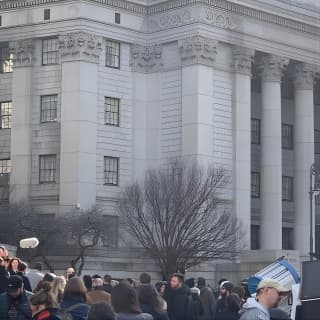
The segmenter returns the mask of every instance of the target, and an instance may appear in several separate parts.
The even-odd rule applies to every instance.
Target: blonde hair
[[[52,281],[51,286],[51,291],[54,296],[58,301],[62,298],[66,284],[66,280],[64,276],[58,276]]]

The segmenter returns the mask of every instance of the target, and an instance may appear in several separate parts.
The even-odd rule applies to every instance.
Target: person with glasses
[[[256,294],[256,299],[249,298],[243,306],[244,312],[240,318],[240,320],[270,320],[269,310],[276,307],[282,298],[291,291],[285,288],[277,281],[273,279],[264,279],[258,284]]]

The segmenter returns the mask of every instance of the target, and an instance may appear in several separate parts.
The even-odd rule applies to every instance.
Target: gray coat
[[[240,320],[270,320],[270,316],[268,310],[265,309],[263,305],[258,302],[253,298],[248,298],[247,302],[243,305],[243,311],[244,311],[241,317],[240,316]]]

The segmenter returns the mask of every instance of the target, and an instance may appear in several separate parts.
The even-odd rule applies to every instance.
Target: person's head
[[[0,248],[0,257],[4,258],[8,258],[8,254],[9,255],[7,250],[5,246],[1,245]]]
[[[33,316],[42,310],[46,309],[47,308],[57,308],[58,304],[56,299],[51,290],[51,288],[50,283],[46,282],[44,286],[37,292],[31,296],[29,300],[31,308],[32,313],[32,317]]]
[[[20,260],[20,263],[19,261],[17,271],[23,273],[21,274],[25,274],[27,268],[27,264],[24,262]]]
[[[93,280],[91,276],[89,275],[84,275],[83,277],[83,281],[87,290],[91,290],[92,288],[92,280]]]
[[[235,286],[232,290],[233,293],[238,295],[241,300],[241,301],[245,299],[245,289],[241,286]]]
[[[95,290],[103,289],[103,280],[100,278],[96,278],[92,280],[92,288]]]
[[[13,258],[11,258],[9,262],[9,268],[15,272],[19,271],[18,270],[18,266],[20,262],[21,262],[19,258],[15,257]]]
[[[105,302],[100,302],[92,305],[89,311],[87,318],[87,320],[114,320],[115,318],[114,312],[109,304]]]
[[[141,285],[150,284],[151,282],[151,278],[149,274],[144,272],[145,273],[141,273],[140,276],[139,280]]]
[[[204,288],[206,286],[206,282],[205,278],[201,277],[199,277],[197,283],[198,288]]]
[[[56,277],[56,275],[52,273],[46,273],[43,278],[43,281],[46,282],[52,282]]]
[[[110,275],[106,274],[105,276],[104,274],[104,283],[107,284],[111,284],[112,277]]]
[[[158,282],[155,285],[155,287],[157,291],[160,295],[161,296],[165,295],[164,294],[166,283],[162,281]]]
[[[190,278],[185,280],[185,284],[190,288],[193,288],[195,285],[195,279],[194,278]]]
[[[87,290],[82,280],[78,277],[72,277],[67,283],[64,290],[63,299],[71,299],[75,297],[79,297],[83,299],[82,300],[86,301],[87,298],[86,293],[87,295]]]
[[[140,308],[136,291],[134,288],[124,281],[114,287],[111,294],[111,302],[115,312],[118,313],[138,314],[142,312]]]
[[[176,273],[172,274],[170,281],[170,285],[172,289],[177,289],[181,287],[184,281],[184,275],[180,273]]]
[[[138,297],[140,305],[150,305],[156,312],[160,314],[161,313],[163,309],[162,301],[159,295],[154,287],[149,285],[145,285],[140,287],[138,293]]]
[[[23,291],[24,290],[22,277],[21,277],[17,275],[13,275],[8,278],[7,283],[6,291],[9,296],[13,298],[16,298],[22,295]]]
[[[92,279],[94,279],[98,278],[102,279],[102,277],[98,274],[94,274],[92,277]]]
[[[228,281],[224,281],[226,282],[222,282],[220,286],[220,295],[223,297],[225,297],[229,295],[232,291],[233,287],[234,287],[232,283]]]
[[[66,284],[66,280],[64,276],[58,276],[52,281],[51,286],[51,290],[56,299],[59,300],[62,296],[63,295]]]
[[[69,280],[71,278],[75,275],[75,271],[73,267],[69,267],[68,269],[67,267],[66,274],[66,279]]]
[[[289,293],[289,290],[288,290],[281,285],[277,280],[271,279],[265,279],[261,281],[260,282],[257,287],[257,291],[256,300],[266,307],[265,308],[269,309],[277,306],[281,299],[283,297]]]
[[[1,256],[0,257],[0,266],[4,267],[5,268],[6,267],[5,262],[5,258]]]

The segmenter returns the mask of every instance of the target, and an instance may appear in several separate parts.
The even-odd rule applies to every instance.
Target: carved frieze
[[[182,65],[205,64],[203,65],[213,66],[215,62],[215,58],[217,53],[218,41],[205,37],[201,35],[194,35],[178,41],[181,57]]]
[[[287,58],[282,57],[270,54],[263,54],[258,57],[257,66],[257,70],[263,81],[277,81],[275,82],[281,81],[281,78],[289,63],[289,59]]]
[[[136,45],[131,46],[131,59],[130,64],[132,71],[145,73],[156,72],[160,71],[163,66],[162,53],[162,45],[152,45],[148,46]]]
[[[61,60],[61,62],[67,61],[78,60],[82,60],[97,63],[99,62],[99,58],[102,50],[102,38],[95,35],[90,34],[83,32],[76,32],[74,33],[70,33],[59,37],[59,45]]]
[[[11,41],[9,45],[10,47],[10,51],[12,55],[13,65],[15,67],[19,67],[32,66],[33,62],[35,61],[34,48],[34,42],[31,38],[26,40],[21,40],[12,42]]]
[[[248,48],[239,46],[233,46],[232,49],[233,57],[232,61],[232,65],[233,71],[239,73],[249,75],[251,75],[251,68],[254,57],[255,50],[253,49]]]
[[[229,13],[210,9],[206,9],[204,13],[203,21],[212,25],[226,29],[233,30],[235,30],[239,28],[239,23],[235,16]]]
[[[291,71],[291,76],[293,80],[296,89],[305,89],[312,90],[314,86],[315,79],[316,73],[316,67],[306,63],[295,63]]]

